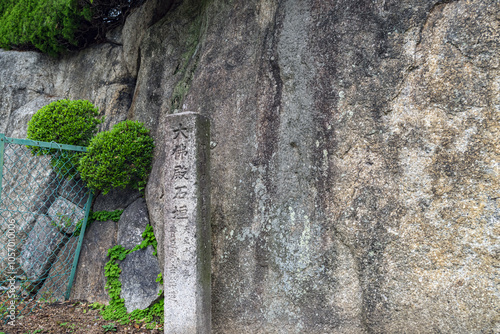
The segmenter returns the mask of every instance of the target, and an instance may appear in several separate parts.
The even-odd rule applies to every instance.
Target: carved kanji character
[[[182,205],[178,206],[174,206],[174,210],[172,212],[174,220],[175,219],[187,219],[188,217],[188,209],[186,205]]]
[[[187,190],[187,186],[177,186],[179,187],[175,187],[176,193],[175,191],[174,199],[183,199],[187,196],[188,192]]]
[[[186,127],[183,127],[181,123],[179,123],[179,127],[173,130],[174,134],[175,134],[174,139],[177,139],[181,134],[184,138],[188,138],[187,134],[184,132],[188,130],[187,129]]]
[[[175,159],[179,159],[186,155],[188,153],[186,145],[182,144],[179,144],[175,146],[173,150],[172,155],[174,155]]]
[[[178,165],[174,166],[174,172],[173,179],[181,180],[183,179],[188,180],[187,176],[186,175],[188,171],[188,168],[182,165]]]

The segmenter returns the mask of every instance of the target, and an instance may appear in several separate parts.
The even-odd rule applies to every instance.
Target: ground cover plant
[[[0,333],[11,334],[25,334],[29,333],[52,334],[101,334],[105,333],[142,334],[159,334],[164,332],[161,328],[150,329],[146,328],[146,324],[139,322],[133,322],[123,325],[118,322],[106,320],[100,315],[100,309],[94,309],[91,303],[83,300],[71,300],[53,303],[43,303],[35,310],[30,315],[17,317],[14,327],[0,322]]]
[[[121,324],[128,324],[135,321],[143,322],[147,328],[152,329],[162,326],[164,315],[164,297],[160,298],[157,302],[144,310],[135,310],[128,314],[124,302],[120,295],[121,291],[121,283],[119,279],[121,271],[119,267],[119,261],[123,261],[127,255],[135,251],[143,249],[152,245],[154,250],[153,255],[157,256],[157,242],[151,225],[148,225],[142,235],[143,241],[138,245],[132,249],[126,249],[121,245],[117,245],[108,250],[108,255],[110,259],[105,266],[105,275],[107,279],[106,288],[111,299],[110,303],[106,306],[102,306],[98,304],[94,306],[101,309],[101,314],[105,320],[113,320],[117,321]],[[162,278],[160,274],[156,282],[163,283]],[[162,296],[162,290],[158,295]]]

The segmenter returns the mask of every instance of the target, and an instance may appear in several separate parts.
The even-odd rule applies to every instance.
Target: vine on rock
[[[112,320],[117,321],[122,324],[127,324],[131,321],[142,322],[146,322],[146,328],[153,329],[162,324],[164,317],[164,298],[159,299],[156,303],[143,310],[138,309],[128,314],[122,297],[120,299],[121,289],[121,283],[119,279],[121,271],[117,261],[123,261],[127,255],[133,252],[147,247],[151,245],[155,250],[153,256],[157,254],[157,242],[154,235],[152,226],[148,224],[142,235],[143,241],[138,245],[132,249],[128,250],[121,245],[117,245],[107,251],[110,259],[105,266],[105,275],[107,279],[106,288],[111,299],[110,303],[101,310],[101,314],[105,320]],[[162,282],[161,273],[156,281]]]
[[[117,210],[113,211],[95,211],[97,212],[90,211],[87,223],[87,228],[95,221],[106,221],[111,220],[115,222],[118,222],[124,210]],[[77,223],[73,236],[78,236],[80,235],[83,223],[83,219]]]

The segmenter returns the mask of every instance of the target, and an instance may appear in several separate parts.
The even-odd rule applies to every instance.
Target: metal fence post
[[[5,142],[5,134],[0,133],[0,199],[1,201],[2,188],[3,170],[4,160]]]
[[[71,272],[65,297],[65,301],[69,299],[73,283],[74,278],[76,271],[80,254],[82,244],[85,232],[88,219],[93,196],[92,191],[89,191],[89,194],[86,205],[84,222],[83,222],[79,237],[77,248],[76,250]]]

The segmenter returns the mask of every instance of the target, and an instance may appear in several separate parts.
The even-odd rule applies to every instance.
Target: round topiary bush
[[[53,102],[42,108],[36,112],[28,123],[27,135],[28,139],[37,141],[54,142],[61,144],[75,145],[80,146],[87,146],[97,131],[97,126],[103,121],[95,117],[99,115],[98,110],[89,101],[83,100],[75,100],[73,101],[64,99]],[[34,146],[31,150],[35,153],[39,151]]]
[[[47,105],[36,112],[28,123],[27,134],[27,138],[35,141],[54,142],[60,144],[64,144],[80,146],[87,146],[94,135],[97,131],[97,127],[103,120],[96,118],[98,115],[98,109],[93,106],[89,101],[83,100],[75,100],[73,101],[64,99],[53,102]],[[73,177],[76,173],[76,166],[82,154],[73,152],[54,149],[49,149],[33,146],[28,146],[34,155],[51,155],[51,163],[55,170],[59,176]]]
[[[78,168],[82,179],[86,182],[88,187],[94,190],[100,190],[105,194],[109,192],[112,188],[120,187],[124,188],[128,186],[142,191],[147,183],[147,178],[150,172],[154,146],[154,142],[149,134],[149,130],[144,127],[142,123],[135,121],[125,121],[117,124],[109,131],[99,133],[92,139],[88,147],[88,151],[80,160]]]

